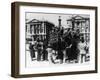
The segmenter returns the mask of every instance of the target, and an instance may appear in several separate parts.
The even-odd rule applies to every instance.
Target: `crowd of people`
[[[80,36],[80,32],[79,29],[72,31],[74,30],[68,29],[66,33],[64,34],[66,35],[61,34],[58,38],[58,41],[55,43],[50,44],[49,42],[47,43],[46,44],[48,45],[45,45],[45,41],[43,42],[40,41],[38,37],[37,40],[34,44],[30,43],[29,49],[30,49],[31,60],[34,61],[34,60],[41,61],[47,61],[51,63],[57,64],[58,63],[62,64],[63,63],[72,62],[70,61],[75,61],[75,63],[78,63],[80,60],[82,64],[83,60],[83,58],[86,58],[86,54],[89,53],[89,44],[86,44],[86,41],[85,41],[83,36]],[[88,57],[89,59],[89,56]]]

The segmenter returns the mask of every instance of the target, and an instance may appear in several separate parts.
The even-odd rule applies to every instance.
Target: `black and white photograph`
[[[15,2],[12,7],[13,9],[12,16],[12,72],[14,77],[29,77],[48,76],[61,75],[78,74],[93,73],[97,73],[97,7],[89,6],[65,5],[51,4],[33,3]]]
[[[56,13],[58,14],[48,13],[44,13],[30,12],[26,12],[25,15],[25,60],[26,67],[32,67],[45,66],[58,65],[65,65],[67,66],[71,64],[71,66],[74,66],[74,64],[89,64],[91,59],[90,58],[90,38],[90,15],[78,14],[64,14]]]

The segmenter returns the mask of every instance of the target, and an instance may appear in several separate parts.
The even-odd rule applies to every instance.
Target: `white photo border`
[[[96,38],[95,31],[95,10],[89,9],[91,10],[87,9],[79,9],[75,8],[77,9],[73,8],[62,8],[50,7],[46,7],[30,6],[20,6],[19,9],[19,15],[20,13],[19,20],[20,21],[19,28],[20,31],[19,40],[20,38],[19,43],[20,41],[19,45],[20,49],[19,47],[19,66],[20,64],[19,69],[20,69],[19,72],[20,75],[29,74],[38,74],[47,73],[66,72],[71,72],[84,71],[88,71],[95,70],[95,56],[96,58],[95,54],[96,50],[95,52],[95,36]],[[39,68],[26,68],[25,65],[25,12],[38,12],[53,13],[59,13],[59,12],[63,14],[84,14],[88,15],[86,14],[90,15],[90,49],[91,57],[90,64],[88,65],[83,65],[67,66],[65,65],[59,66],[55,68],[55,66],[42,68],[41,67]]]

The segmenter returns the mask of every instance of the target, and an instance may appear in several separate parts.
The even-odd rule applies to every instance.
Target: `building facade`
[[[38,38],[41,42],[42,41],[47,40],[47,42],[49,38],[49,34],[52,29],[54,26],[54,24],[50,22],[46,21],[42,21],[35,19],[32,20],[26,23],[26,43],[37,41]]]
[[[71,29],[72,27],[72,30],[76,30],[79,29],[81,37],[82,36],[83,36],[85,41],[88,42],[90,39],[90,20],[91,19],[80,16],[76,16],[72,17],[72,18],[67,20],[67,25],[68,23]]]

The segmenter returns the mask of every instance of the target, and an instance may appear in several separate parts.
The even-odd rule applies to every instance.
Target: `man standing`
[[[35,46],[31,44],[33,43],[30,43],[29,50],[30,48],[30,54],[32,62],[33,61],[35,57],[35,51],[33,47]]]
[[[37,61],[40,61],[41,60],[42,50],[42,46],[40,41],[38,37],[37,42],[37,48],[36,46],[37,50]]]
[[[46,60],[47,62],[48,58],[48,52],[46,51],[46,47],[47,46],[43,45],[43,50],[42,53],[44,62]]]
[[[49,43],[47,48],[48,49],[46,49],[48,53],[48,57],[49,63],[54,63],[52,56],[53,50],[50,44]]]

